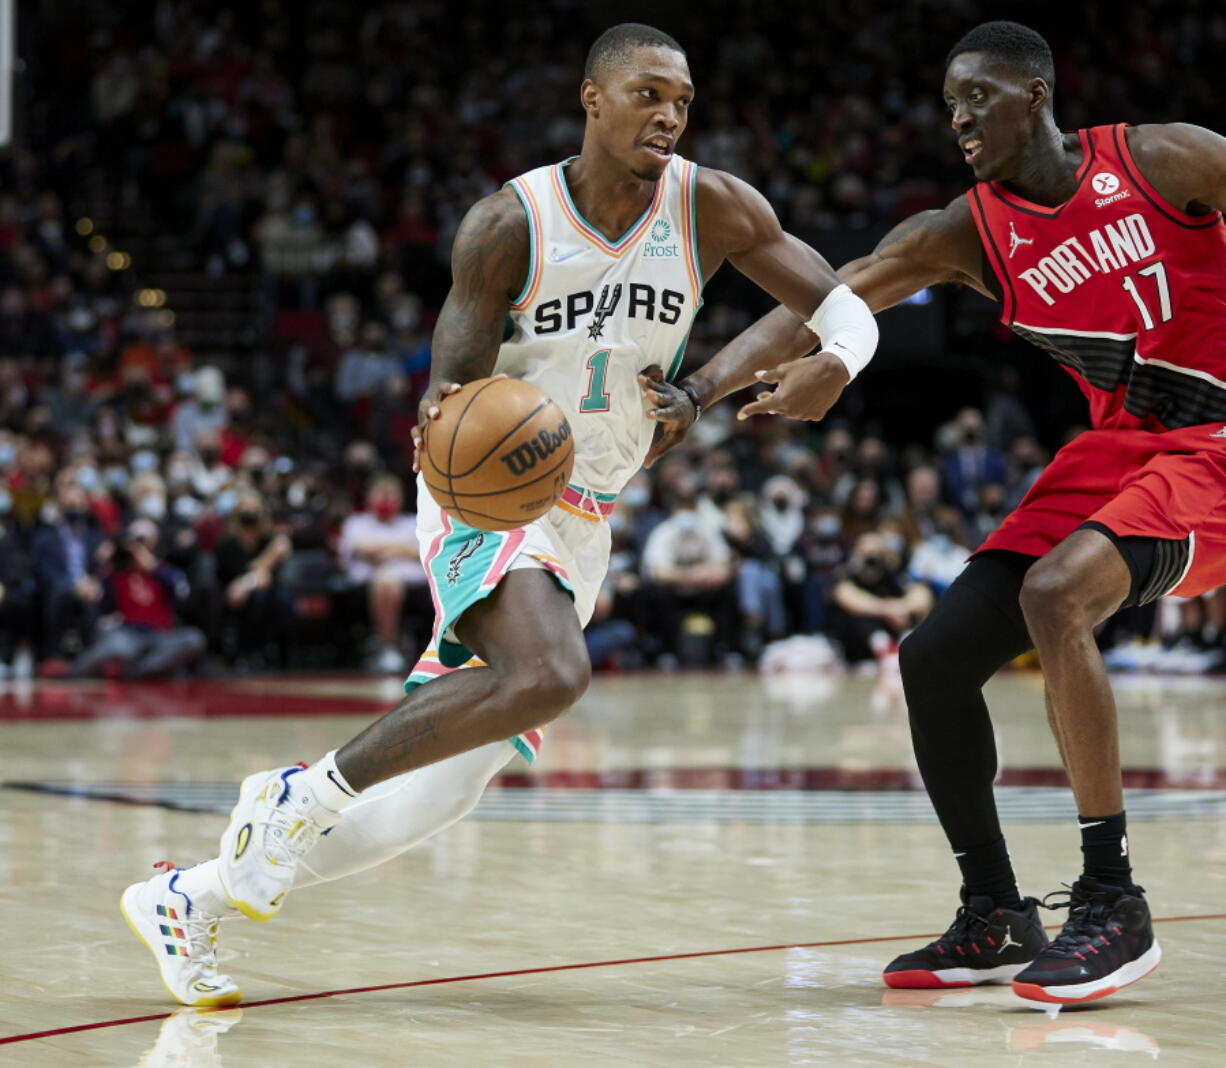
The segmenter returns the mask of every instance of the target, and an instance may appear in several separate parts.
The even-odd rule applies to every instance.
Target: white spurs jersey
[[[673,155],[646,211],[618,241],[611,241],[583,219],[572,201],[564,176],[569,161],[533,170],[509,182],[528,215],[531,236],[529,273],[524,288],[510,307],[508,335],[499,352],[494,371],[533,383],[556,402],[570,422],[575,441],[574,490],[563,497],[561,506],[605,513],[616,495],[642,464],[657,424],[646,417],[636,376],[649,365],[657,363],[671,380],[678,370],[692,323],[701,302],[702,280],[696,245],[695,164]]]

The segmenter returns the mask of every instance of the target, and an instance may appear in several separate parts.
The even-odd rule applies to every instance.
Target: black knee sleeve
[[[1000,833],[991,786],[997,768],[994,735],[980,688],[1000,668],[1032,646],[1017,599],[1024,577],[1034,558],[1013,553],[989,552],[975,558],[935,605],[929,616],[903,642],[898,653],[917,762],[937,814],[954,846],[990,841]]]

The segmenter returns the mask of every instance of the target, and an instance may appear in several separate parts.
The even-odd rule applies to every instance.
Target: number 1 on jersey
[[[1156,282],[1161,323],[1169,322],[1173,315],[1169,288],[1164,265],[1160,260],[1136,272],[1138,276],[1152,276]],[[1155,323],[1145,300],[1141,295],[1133,278],[1127,276],[1122,283],[1123,288],[1131,295],[1139,310],[1146,330],[1154,329]]]
[[[579,411],[583,414],[610,411],[610,397],[605,391],[605,386],[608,362],[611,355],[611,349],[602,349],[589,356],[585,365],[589,372],[589,386],[579,405]]]

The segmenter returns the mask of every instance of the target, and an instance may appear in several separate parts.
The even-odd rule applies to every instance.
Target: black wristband
[[[694,422],[697,422],[702,412],[702,406],[699,401],[696,389],[691,385],[684,382],[678,383],[678,388],[688,396],[694,407]]]

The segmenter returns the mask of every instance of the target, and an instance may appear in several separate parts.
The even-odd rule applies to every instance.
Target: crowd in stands
[[[516,173],[575,152],[583,135],[576,81],[600,14],[561,0],[526,8],[514,20],[489,0],[339,5],[268,0],[253,6],[160,0],[139,20],[117,9],[77,21],[50,3],[24,9],[30,52],[16,147],[0,150],[0,673],[157,675],[327,663],[399,672],[428,635],[430,611],[414,533],[410,430],[429,365],[431,327],[447,285],[450,240],[466,207]],[[613,513],[614,561],[589,637],[595,662],[624,667],[753,663],[768,643],[786,634],[825,634],[855,663],[886,653],[1037,476],[1052,448],[1007,385],[957,412],[934,405],[934,435],[919,443],[894,440],[873,419],[871,395],[818,428],[765,419],[738,426],[724,409],[707,414],[685,446],[630,483]],[[732,3],[719,20],[686,17],[664,25],[686,44],[699,89],[685,154],[743,176],[767,193],[787,226],[818,244],[831,229],[882,227],[965,189],[966,173],[950,144],[937,94],[945,50],[980,14],[972,2],[923,2],[873,12]],[[1118,119],[1216,119],[1214,72],[1226,57],[1226,14],[1210,5],[1142,0],[1110,20],[1091,4],[1044,28],[1058,41],[1058,114],[1067,126]],[[247,278],[258,299],[259,332],[251,351],[199,353],[176,331],[174,309],[139,301],[139,278],[159,265],[127,261],[123,230],[176,235],[203,276]],[[701,361],[762,310],[714,286],[691,339],[689,363]],[[1224,622],[1214,597],[1164,627],[1213,648]],[[93,196],[121,207],[108,242],[88,219]],[[1130,614],[1116,629],[1149,636],[1153,612]]]

